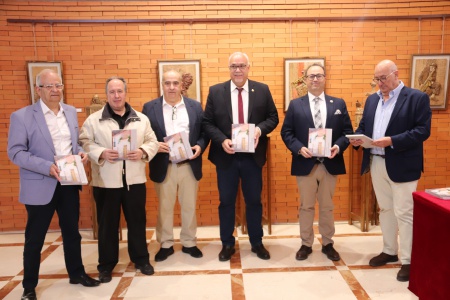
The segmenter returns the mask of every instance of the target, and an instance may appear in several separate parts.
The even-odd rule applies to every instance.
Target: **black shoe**
[[[306,260],[308,257],[312,252],[312,247],[309,247],[305,245],[302,245],[300,249],[297,251],[296,256],[296,260]]]
[[[403,282],[409,281],[410,273],[410,264],[403,264],[397,275],[397,280]]]
[[[173,254],[174,252],[173,246],[169,247],[171,248],[161,248],[155,256],[155,260],[156,262],[160,262],[166,260],[168,257],[169,256]]]
[[[139,269],[141,272],[142,273],[146,275],[150,275],[154,274],[154,269],[151,265],[150,263],[145,263],[141,265],[135,264],[136,269]]]
[[[70,278],[69,282],[71,283],[69,284],[81,284],[86,287],[95,287],[100,285],[100,281],[97,280],[90,277],[86,274],[84,274],[77,277],[71,278]]]
[[[22,295],[21,300],[37,300],[36,291],[35,293],[35,288],[24,288],[24,291]]]
[[[99,272],[99,281],[102,283],[107,283],[111,281],[112,279],[112,275],[110,271],[108,271],[104,270],[104,271]]]
[[[340,256],[338,252],[333,248],[333,243],[330,243],[325,246],[322,246],[322,253],[326,254],[328,259],[332,260],[333,261],[338,261],[340,260]]]
[[[219,261],[226,261],[230,260],[232,256],[235,252],[234,244],[233,246],[227,245],[223,245],[222,249],[218,256],[219,256]]]
[[[396,255],[390,255],[383,252],[377,256],[373,257],[369,262],[369,265],[373,267],[376,267],[385,265],[388,263],[393,262],[397,262],[398,260],[398,256]]]
[[[191,254],[189,255],[195,258],[201,258],[203,255],[199,248],[197,246],[189,247],[184,247],[183,245],[182,250],[183,253]]]
[[[261,244],[259,245],[251,248],[251,250],[252,252],[257,254],[257,257],[264,260],[268,260],[270,259],[270,255],[268,251],[265,248],[263,244]]]

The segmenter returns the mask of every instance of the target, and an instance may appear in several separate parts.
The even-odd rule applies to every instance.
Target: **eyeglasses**
[[[316,78],[317,78],[318,81],[320,81],[324,79],[325,77],[325,75],[323,74],[313,74],[305,76],[309,81],[313,81],[315,77]]]
[[[239,64],[241,65],[231,65],[230,64],[229,69],[235,71],[239,68],[241,70],[245,69],[245,67],[246,69],[248,65],[244,64]]]
[[[178,87],[180,84],[180,82],[176,81],[165,81],[164,84],[165,86],[170,87],[172,85],[176,87]]]
[[[172,120],[176,120],[177,118],[177,108],[178,107],[174,106],[172,108]]]
[[[48,90],[53,90],[51,89],[55,88],[59,90],[62,90],[64,86],[63,84],[49,84],[47,85],[41,85],[38,87],[43,88],[44,88]]]
[[[390,75],[391,75],[396,71],[392,71],[389,75],[378,77],[374,77],[373,80],[375,82],[378,84],[379,82],[384,83]]]

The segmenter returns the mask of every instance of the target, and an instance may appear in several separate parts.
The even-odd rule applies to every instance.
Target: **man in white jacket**
[[[127,86],[125,80],[120,77],[111,77],[106,82],[107,104],[100,110],[90,115],[83,124],[80,135],[80,143],[88,154],[91,162],[93,194],[96,203],[98,224],[98,241],[99,263],[97,268],[99,272],[99,279],[103,284],[112,280],[112,271],[118,262],[119,246],[118,232],[121,206],[127,223],[128,233],[128,252],[131,260],[140,271],[147,275],[152,275],[154,270],[149,261],[149,254],[146,242],[146,212],[145,208],[146,198],[146,179],[145,168],[150,159],[156,154],[159,146],[155,135],[146,116],[134,110],[126,101]],[[136,150],[126,151],[126,160],[119,160],[119,152],[113,149],[112,142],[113,130],[122,130],[136,130],[135,140]]]

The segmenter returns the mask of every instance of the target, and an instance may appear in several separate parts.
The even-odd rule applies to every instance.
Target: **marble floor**
[[[199,260],[181,252],[181,244],[175,243],[175,254],[169,257],[166,261],[155,263],[154,256],[159,248],[153,229],[148,230],[149,250],[151,254],[151,262],[155,269],[155,275],[145,276],[135,269],[128,257],[126,241],[120,243],[120,260],[114,271],[112,281],[95,288],[87,288],[80,285],[69,284],[63,261],[62,242],[60,232],[48,232],[43,252],[37,295],[40,300],[65,299],[122,299],[126,300],[163,299],[198,300],[202,299],[225,300],[254,300],[275,299],[279,300],[298,299],[318,300],[329,299],[337,300],[358,299],[387,299],[398,300],[418,298],[408,290],[408,283],[396,281],[396,277],[400,264],[389,264],[383,267],[373,268],[368,266],[369,259],[381,252],[382,239],[379,227],[372,227],[369,232],[362,233],[358,227],[344,223],[336,223],[335,248],[341,255],[341,260],[337,262],[330,261],[321,253],[320,236],[317,232],[312,254],[304,261],[295,261],[295,254],[300,245],[298,224],[273,225],[271,235],[265,230],[264,244],[271,254],[271,259],[266,261],[260,260],[251,251],[247,236],[237,228],[234,234],[237,236],[236,253],[230,262],[220,262],[217,256],[221,249],[218,227],[199,227],[198,232],[198,246],[205,255]],[[23,290],[21,285],[22,271],[23,233],[5,233],[0,235],[0,299],[19,299]],[[82,251],[86,272],[96,278],[97,244],[90,231],[82,231]],[[175,232],[175,237],[179,237],[179,227]],[[122,235],[126,238],[126,232]]]

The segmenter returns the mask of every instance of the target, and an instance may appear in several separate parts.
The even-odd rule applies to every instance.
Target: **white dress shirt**
[[[67,155],[72,154],[71,136],[68,124],[65,116],[64,111],[61,105],[59,105],[60,108],[57,115],[41,100],[41,106],[48,128],[50,132],[55,150],[57,155]]]

